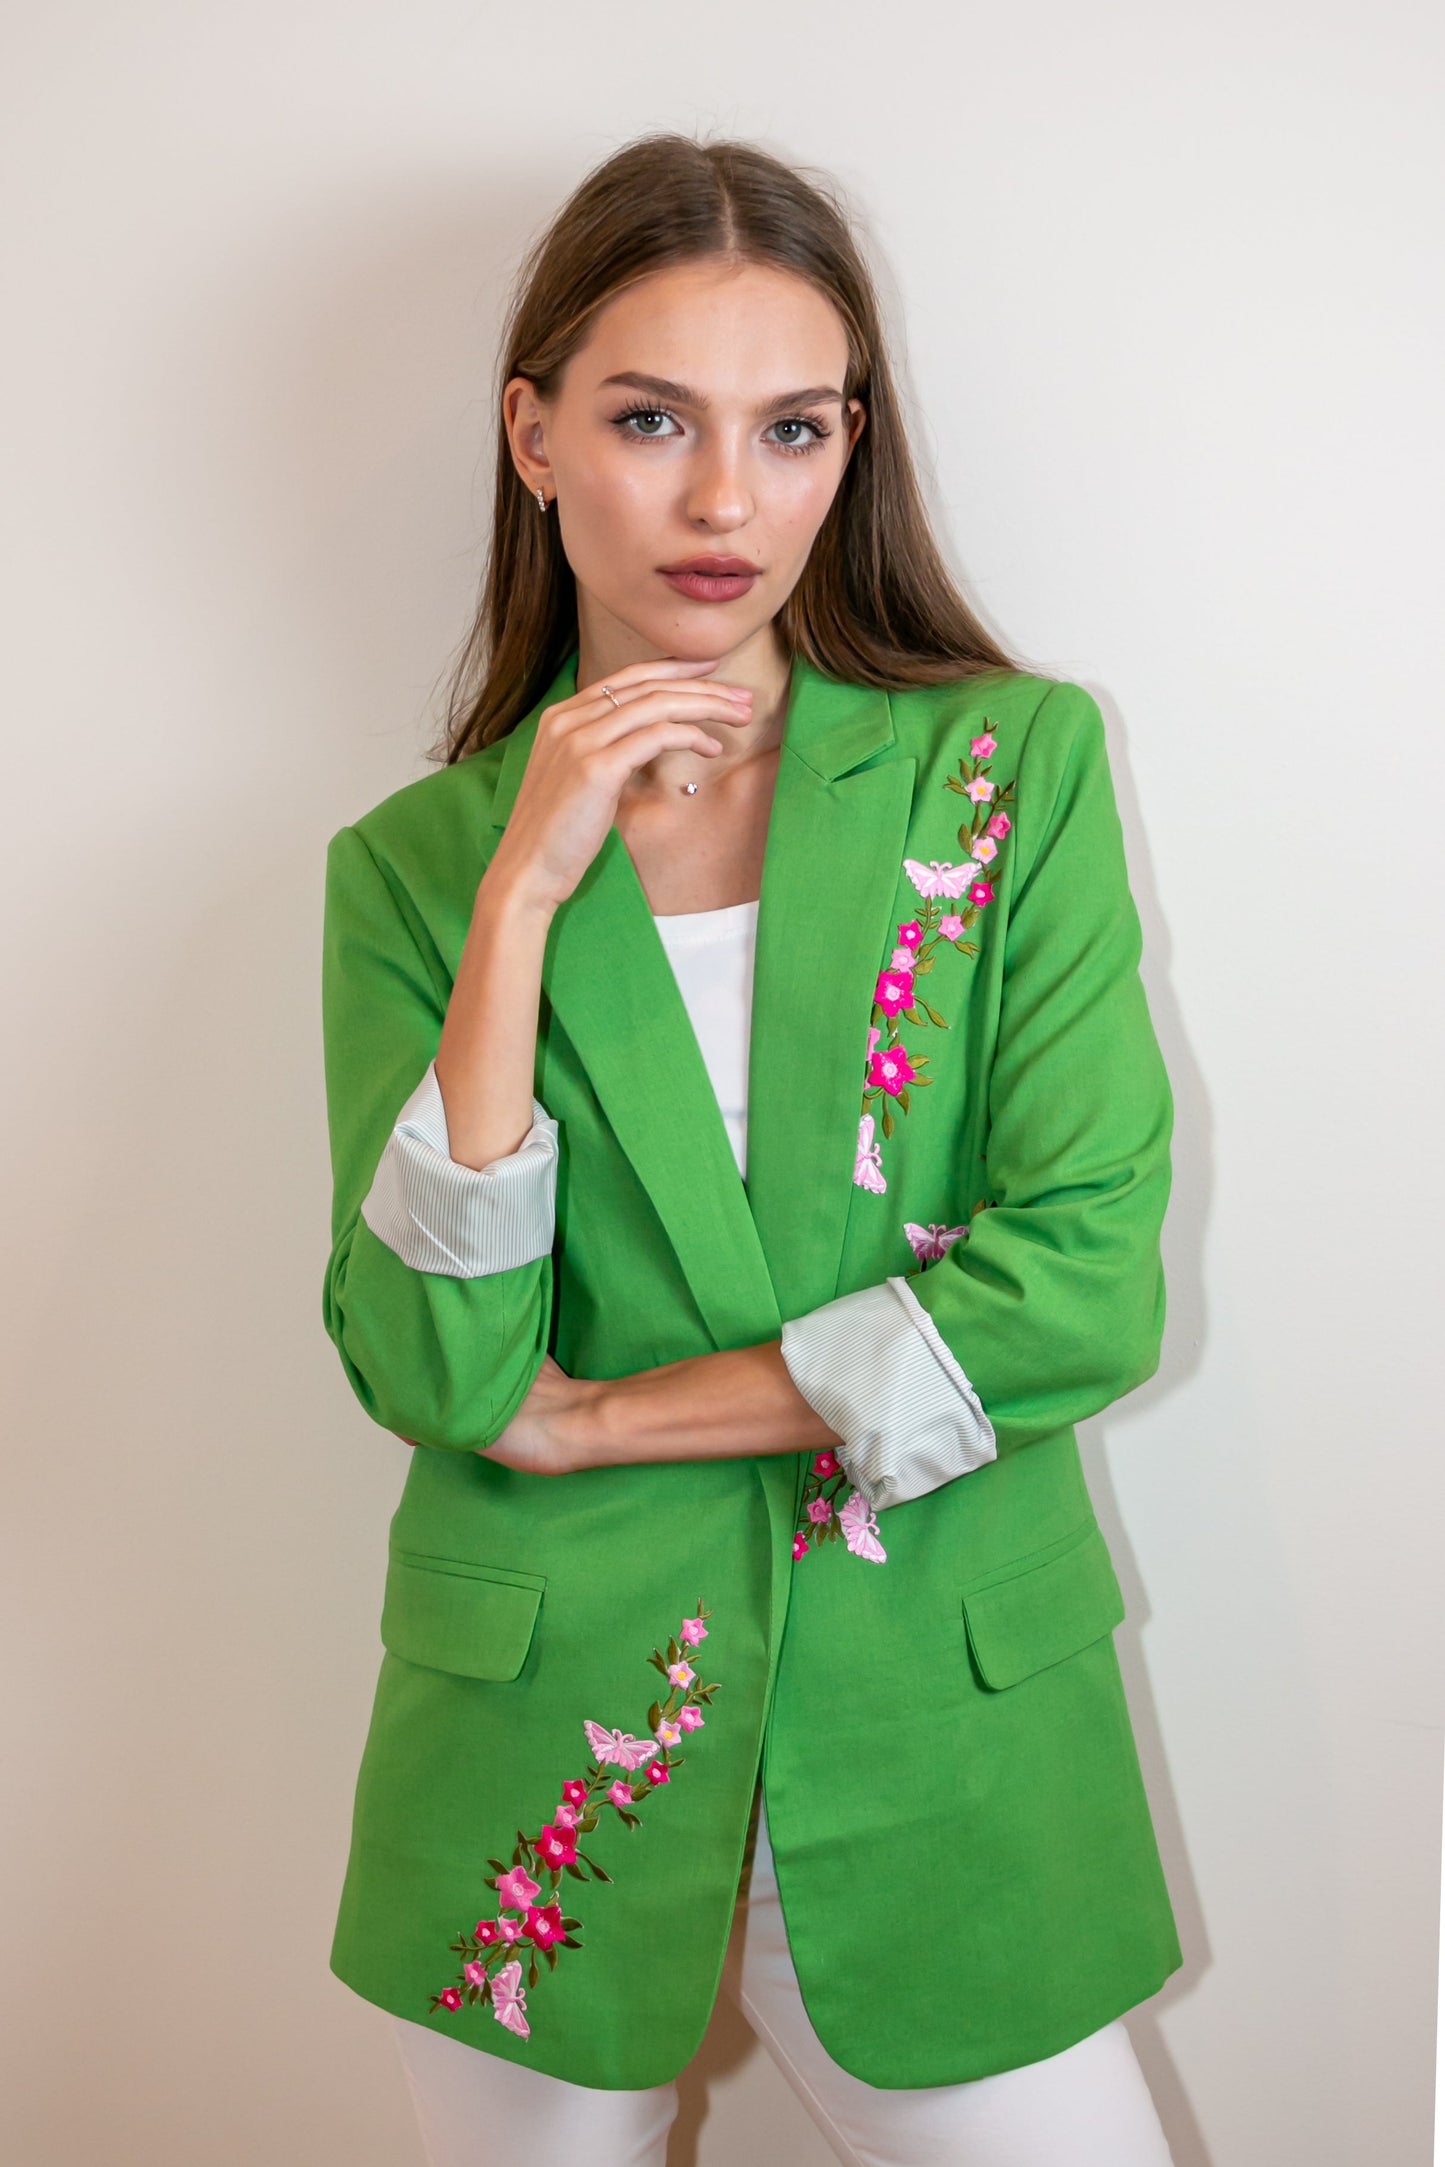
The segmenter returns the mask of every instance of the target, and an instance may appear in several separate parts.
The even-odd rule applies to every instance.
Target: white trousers
[[[874,2087],[849,2074],[827,2055],[807,2016],[790,1957],[760,1791],[750,1877],[746,1860],[721,1981],[835,2154],[848,2167],[1173,2167],[1172,2155],[1122,2017],[1055,2056],[983,2078],[939,2087],[895,2090]],[[585,2160],[588,2167],[665,2167],[669,2132],[680,2103],[675,2082],[633,2091],[584,2087],[501,2059],[415,2021],[391,2017],[430,2167],[493,2167],[525,2158],[547,2167]]]

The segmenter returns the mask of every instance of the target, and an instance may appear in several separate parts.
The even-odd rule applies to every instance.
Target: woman
[[[331,1967],[392,2017],[435,2167],[508,2157],[662,2162],[677,2091],[721,1985],[737,1998],[842,2160],[1157,2167],[1170,2156],[1121,2019],[1182,1962],[1111,1637],[1124,1609],[1072,1429],[1154,1372],[1159,1355],[1171,1099],[1137,969],[1140,946],[1097,705],[1083,690],[1012,666],[951,585],[922,513],[868,274],[833,198],[755,148],[666,135],[632,143],[586,178],[533,253],[505,339],[494,546],[442,766],[339,831],[328,848],[323,996],[335,1197],[325,1322],[362,1406],[416,1447],[391,1531],[377,1690]]]

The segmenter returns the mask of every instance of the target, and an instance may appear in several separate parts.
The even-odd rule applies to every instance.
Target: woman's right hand
[[[753,703],[747,688],[699,681],[717,662],[662,658],[626,665],[605,679],[620,704],[614,705],[598,682],[543,710],[514,805],[486,878],[504,881],[538,907],[552,910],[571,895],[613,826],[622,789],[635,771],[664,750],[685,748],[712,758],[724,745],[702,725],[748,722]]]

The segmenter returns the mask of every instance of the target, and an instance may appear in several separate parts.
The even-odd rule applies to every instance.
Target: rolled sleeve
[[[996,1435],[971,1382],[904,1277],[894,1274],[881,1283],[842,1296],[782,1325],[781,1354],[797,1388],[841,1439],[836,1455],[846,1474],[873,1511],[919,1497],[997,1457]]]
[[[532,1126],[516,1148],[475,1170],[451,1159],[444,1103],[433,1062],[402,1109],[383,1150],[360,1214],[372,1231],[408,1265],[417,1270],[474,1279],[530,1263],[551,1252],[555,1231],[557,1123],[534,1096]]]

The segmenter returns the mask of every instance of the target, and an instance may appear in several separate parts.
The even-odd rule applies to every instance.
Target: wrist
[[[573,1379],[574,1394],[566,1411],[557,1421],[557,1430],[570,1472],[609,1465],[614,1399],[608,1380]]]

